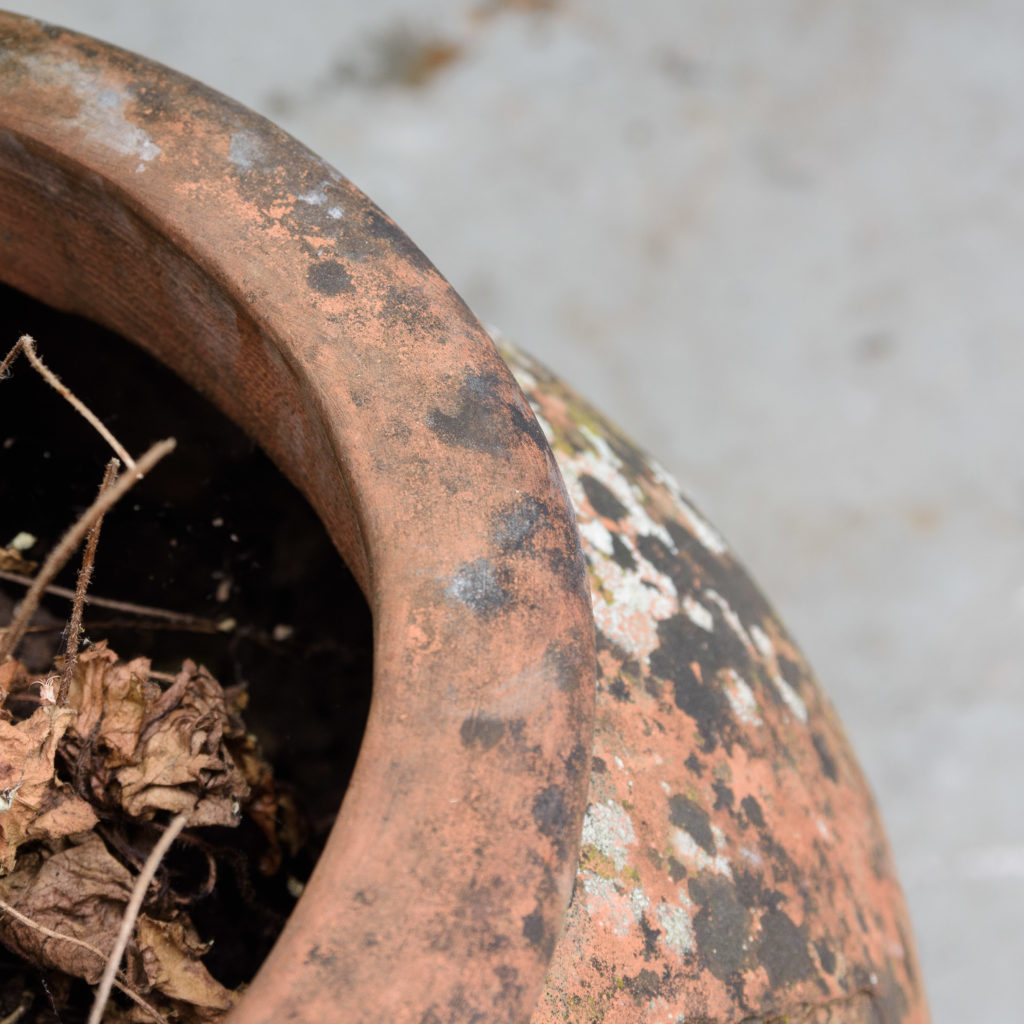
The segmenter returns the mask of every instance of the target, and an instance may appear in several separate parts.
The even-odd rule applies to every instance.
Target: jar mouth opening
[[[163,678],[179,672],[185,658],[204,667],[242,709],[241,718],[273,770],[275,791],[286,796],[303,838],[301,848],[279,850],[280,865],[265,874],[268,841],[255,826],[216,830],[215,844],[241,844],[251,878],[240,889],[226,860],[217,867],[232,893],[195,902],[193,919],[204,941],[213,937],[227,902],[264,899],[267,911],[240,943],[218,939],[205,959],[216,979],[232,988],[251,979],[274,942],[325,845],[356,762],[369,712],[373,669],[372,615],[363,594],[307,501],[245,434],[209,402],[137,346],[85,319],[53,309],[5,285],[0,285],[0,303],[6,321],[33,335],[42,359],[135,456],[158,437],[175,436],[178,448],[105,517],[89,596],[155,610],[149,615],[89,603],[85,609],[83,651],[104,641],[123,662],[142,656]],[[23,362],[4,384],[0,412],[0,470],[9,499],[0,504],[0,545],[20,533],[36,537],[28,555],[40,560],[94,495],[110,452],[103,441]],[[17,653],[35,671],[44,671],[61,650],[70,601],[53,593],[45,598],[37,625]],[[17,583],[0,579],[0,601],[9,608],[25,593]],[[179,866],[202,885],[207,867],[182,855]],[[73,591],[78,560],[74,557],[54,583]],[[195,620],[192,626],[155,614],[156,609]]]

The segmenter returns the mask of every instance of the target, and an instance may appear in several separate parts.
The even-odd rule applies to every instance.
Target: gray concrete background
[[[15,9],[100,36],[184,70],[273,118],[349,175],[408,231],[476,310],[569,379],[668,466],[741,553],[805,648],[845,721],[883,809],[912,910],[936,1023],[1019,1024],[1024,996],[1024,797],[1024,464],[1020,453],[1024,412],[1024,6],[1012,0],[641,1],[431,0],[140,3],[135,0],[26,0]]]

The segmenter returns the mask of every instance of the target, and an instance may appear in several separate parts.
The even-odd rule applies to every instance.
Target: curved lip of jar
[[[307,496],[363,589],[375,618],[374,697],[359,759],[331,837],[299,904],[231,1020],[419,1020],[434,1007],[460,1006],[493,1019],[524,1019],[537,999],[570,895],[587,789],[594,709],[593,619],[575,518],[549,447],[525,399],[485,332],[444,278],[388,218],[340,174],[271,123],[183,75],[87,37],[0,12],[0,277],[34,297],[109,326],[160,358],[247,430]]]

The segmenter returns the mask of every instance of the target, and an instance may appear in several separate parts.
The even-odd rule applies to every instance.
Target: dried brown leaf
[[[116,654],[101,643],[79,655],[72,678],[68,696],[69,705],[80,712],[71,730],[81,740],[88,739],[104,753],[104,763],[109,769],[132,763],[148,704],[159,698],[161,692],[158,685],[148,681],[149,659],[137,658],[127,662],[119,661]]]
[[[201,942],[187,917],[167,921],[155,920],[141,914],[136,924],[136,940],[144,973],[150,986],[170,998],[200,1008],[224,1012],[234,1004],[234,995],[210,975],[200,959],[210,946]]]
[[[237,825],[240,805],[250,791],[226,744],[226,733],[231,732],[231,718],[222,688],[206,669],[186,660],[174,682],[147,711],[133,765],[117,770],[116,777],[121,786],[121,804],[132,817],[148,817],[160,809],[176,813],[193,808],[189,825]]]
[[[13,547],[0,547],[0,570],[27,576],[34,572],[38,564],[37,562],[24,558],[20,551]]]
[[[0,706],[2,706],[17,681],[27,675],[27,670],[21,662],[13,658],[0,664]]]
[[[0,879],[0,896],[23,914],[44,927],[90,944],[106,955],[111,948],[132,887],[132,875],[108,851],[98,835],[91,833],[49,856],[47,850],[39,849],[26,854],[12,873]],[[0,940],[9,949],[38,965],[58,970],[95,984],[103,973],[104,959],[77,945],[47,936],[19,921],[7,919],[0,930]]]
[[[35,839],[51,840],[92,829],[97,820],[92,808],[55,776],[54,759],[59,742],[75,717],[73,709],[42,705],[27,719],[16,723],[0,720],[0,875],[14,869],[17,850],[24,842]]]
[[[114,653],[101,644],[79,656],[69,693],[70,704],[80,712],[69,732],[72,756],[85,758],[86,775],[94,798],[108,805],[120,805],[132,818],[151,819],[157,812],[190,813],[189,825],[237,825],[240,802],[247,797],[250,788],[227,747],[225,740],[236,731],[223,690],[206,669],[187,661],[166,691],[148,679],[150,664],[144,657],[121,663]]]

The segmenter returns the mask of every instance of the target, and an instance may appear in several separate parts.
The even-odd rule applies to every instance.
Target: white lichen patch
[[[626,570],[610,557],[601,555],[592,549],[586,552],[594,575],[592,599],[595,623],[598,629],[624,650],[647,666],[651,652],[659,645],[657,623],[676,614],[678,601],[672,580],[638,555],[634,555],[636,568]],[[580,530],[585,542],[590,542],[589,524],[581,521]]]
[[[587,914],[597,924],[608,929],[618,936],[626,936],[634,926],[636,921],[631,900],[612,879],[607,879],[585,870],[581,875],[583,888],[586,895]]]
[[[586,425],[579,428],[590,446],[590,450],[578,453],[572,458],[566,461],[570,468],[569,472],[562,466],[574,505],[579,509],[585,500],[585,493],[580,482],[582,475],[589,475],[604,485],[626,509],[628,513],[631,532],[639,536],[654,536],[675,554],[677,548],[666,527],[652,519],[642,503],[643,491],[630,481],[622,471],[622,462],[605,439]]]
[[[674,551],[671,538],[663,526],[654,522],[640,503],[640,494],[620,471],[622,462],[604,439],[585,426],[580,429],[588,440],[589,448],[572,456],[559,451],[558,459],[576,515],[592,575],[594,615],[596,627],[625,651],[647,667],[651,653],[660,643],[656,624],[678,613],[679,601],[674,582],[641,554],[638,539],[652,536]],[[603,484],[627,512],[617,523],[614,533],[591,508],[582,481],[586,475]],[[615,559],[615,536],[628,554],[628,568]],[[547,437],[548,429],[541,417],[540,421]]]
[[[723,687],[723,691],[737,719],[747,725],[758,726],[763,725],[756,699],[750,686],[734,669],[728,669]]]
[[[623,807],[611,799],[603,803],[593,803],[588,806],[582,828],[581,847],[592,845],[615,865],[617,871],[622,872],[629,859],[629,848],[636,843],[636,838],[630,817]]]
[[[628,935],[641,921],[643,916],[650,908],[650,899],[641,885],[625,885],[621,882],[606,878],[593,872],[584,870],[581,875],[582,886],[586,897],[586,910],[589,917],[598,925],[620,936]]]
[[[78,101],[77,111],[66,120],[82,130],[87,140],[101,145],[119,154],[141,160],[135,171],[144,171],[148,163],[160,155],[162,151],[145,130],[126,118],[126,107],[134,98],[130,91],[115,87],[106,80],[99,69],[69,60],[58,61],[46,54],[34,54],[21,57],[37,79],[56,88],[69,89]]]
[[[610,558],[614,551],[613,536],[600,520],[593,519],[591,520],[578,522],[578,528],[583,539],[596,551]]]
[[[758,652],[765,658],[775,661],[777,656],[772,641],[759,625],[755,624],[749,628],[749,633]]]
[[[327,216],[335,220],[340,219],[344,216],[344,209],[339,205],[334,204],[327,206],[329,200],[328,191],[332,186],[332,182],[323,182],[316,188],[297,196],[297,201],[315,207],[326,207],[325,212]]]
[[[255,133],[244,129],[233,133],[230,139],[228,157],[232,164],[240,171],[249,171],[259,168],[264,164],[266,157],[264,141]]]
[[[639,923],[643,915],[650,907],[650,901],[642,885],[637,884],[631,890],[629,895],[630,899],[630,903],[635,922]]]
[[[704,597],[709,601],[717,605],[721,612],[724,619],[737,637],[748,651],[753,655],[754,649],[753,643],[748,635],[738,615],[718,592],[712,589],[704,591]]]
[[[319,187],[297,196],[297,200],[302,203],[316,207],[324,206],[327,201],[326,191],[328,187],[328,183],[322,183]]]
[[[690,910],[692,904],[685,890],[679,889],[679,905],[665,903],[659,904],[655,910],[654,915],[663,932],[659,938],[668,951],[681,958],[692,950],[694,943],[694,936]]]
[[[709,870],[732,879],[732,873],[729,859],[720,852],[716,852],[715,857],[708,854],[687,831],[673,826],[670,831],[670,838],[677,855],[681,861],[694,867],[698,870]]]
[[[698,602],[690,595],[685,595],[682,602],[683,610],[694,624],[708,632],[713,632],[714,626],[713,614],[703,605]]]
[[[789,709],[802,723],[806,724],[808,720],[808,713],[805,703],[795,689],[776,671],[772,676],[772,680],[778,692]]]
[[[740,847],[740,855],[756,867],[763,868],[764,862],[760,854],[756,851],[746,847]]]

